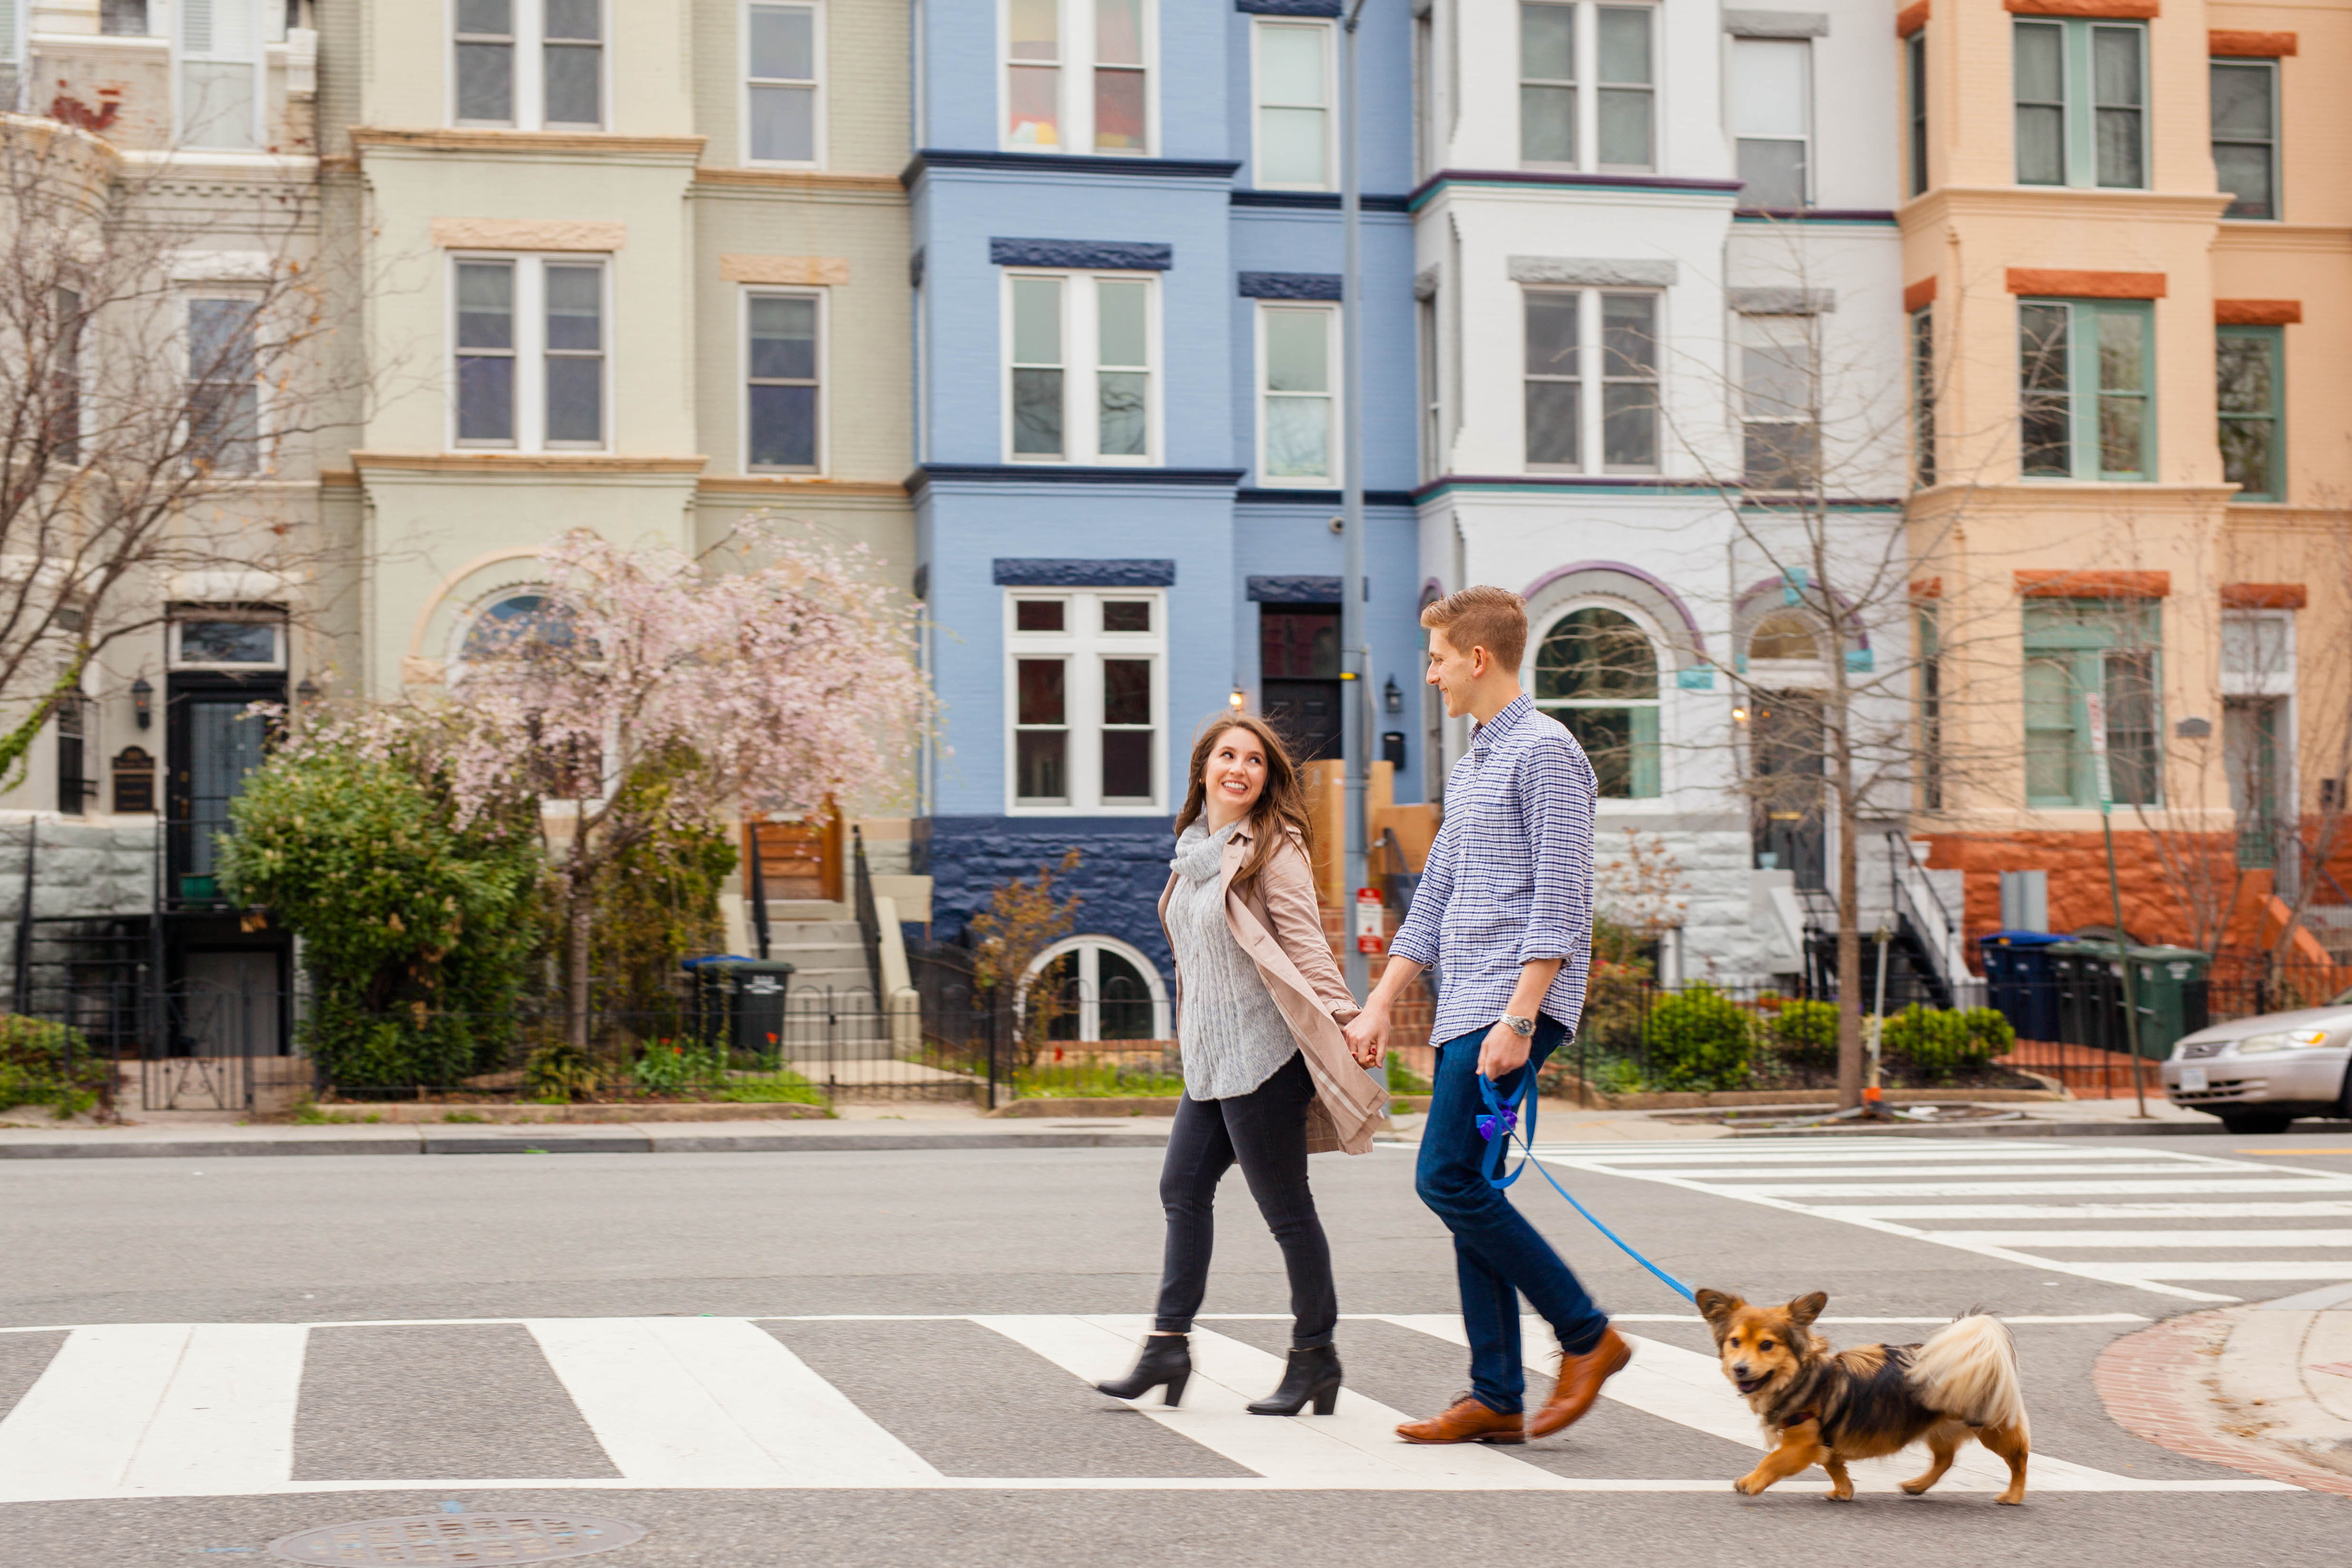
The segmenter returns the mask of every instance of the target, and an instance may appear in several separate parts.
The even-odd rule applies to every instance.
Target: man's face
[[[1460,717],[1471,712],[1471,686],[1475,676],[1483,671],[1486,664],[1483,649],[1457,650],[1442,629],[1431,629],[1429,635],[1426,683],[1440,690],[1447,717]]]

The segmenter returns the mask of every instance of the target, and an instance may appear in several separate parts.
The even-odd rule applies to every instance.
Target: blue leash
[[[1531,1165],[1563,1199],[1607,1239],[1685,1300],[1696,1305],[1694,1289],[1656,1266],[1603,1224],[1559,1183],[1535,1156],[1531,1139],[1536,1128],[1538,1104],[1534,1091],[1536,1073],[1525,1071],[1520,1086],[1507,1102],[1499,1094],[1494,1082],[1480,1073],[1478,1082],[1486,1112],[1476,1118],[1477,1130],[1487,1145],[1481,1169],[1490,1186],[1499,1190],[1509,1188]],[[1517,1135],[1526,1155],[1517,1168],[1502,1175],[1522,1105],[1526,1113],[1526,1129]]]

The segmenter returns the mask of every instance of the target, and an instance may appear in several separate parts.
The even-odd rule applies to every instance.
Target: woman
[[[1387,1093],[1350,1056],[1340,1028],[1357,1010],[1332,958],[1315,892],[1304,782],[1282,739],[1257,716],[1232,715],[1214,719],[1195,740],[1171,875],[1159,908],[1178,970],[1179,1036],[1185,1082],[1166,1153],[1160,1189],[1168,1228],[1157,1320],[1136,1368],[1126,1379],[1097,1385],[1102,1392],[1131,1400],[1164,1385],[1166,1404],[1178,1405],[1191,1372],[1189,1332],[1206,1289],[1215,1186],[1236,1162],[1286,1260],[1296,1323],[1285,1376],[1274,1394],[1247,1406],[1255,1415],[1294,1416],[1311,1402],[1318,1415],[1331,1412],[1342,1378],[1333,1343],[1337,1309],[1328,1250],[1307,1183],[1307,1155],[1332,1148],[1366,1152]]]

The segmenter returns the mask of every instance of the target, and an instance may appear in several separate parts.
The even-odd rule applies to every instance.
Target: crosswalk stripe
[[[2144,1260],[2070,1263],[2073,1271],[2121,1283],[2138,1283],[2152,1280],[2194,1280],[2218,1281],[2315,1281],[2352,1280],[2352,1260],[2208,1260],[2193,1261],[2153,1259]]]
[[[934,1481],[940,1473],[770,1335],[746,1320],[734,1318],[530,1319],[528,1327],[608,1457],[627,1480],[653,1486],[904,1486]]]
[[[2125,1219],[2340,1218],[2352,1215],[2352,1202],[2316,1201],[2305,1202],[2193,1203],[2188,1202],[2053,1204],[1891,1204],[1812,1206],[1810,1213],[1842,1219],[1953,1218],[1958,1219]]]
[[[1393,1427],[1408,1416],[1351,1390],[1343,1392],[1332,1416],[1280,1419],[1250,1416],[1244,1406],[1279,1382],[1283,1363],[1263,1351],[1195,1325],[1190,1343],[1195,1370],[1181,1407],[1159,1405],[1157,1393],[1135,1406],[1152,1420],[1275,1482],[1303,1489],[1551,1490],[1559,1478],[1483,1446],[1415,1447],[1397,1440]],[[1089,1383],[1127,1371],[1150,1324],[1145,1318],[1021,1315],[974,1319]]]
[[[116,1491],[134,1495],[250,1488],[286,1480],[291,1473],[292,1431],[306,1329],[297,1324],[125,1324],[77,1328],[0,1426],[0,1500],[16,1501]]]
[[[1696,1171],[1713,1168],[1787,1165],[1898,1165],[1925,1158],[1962,1162],[1973,1166],[1996,1166],[2011,1163],[2053,1162],[2072,1165],[2155,1162],[2197,1165],[2210,1156],[2126,1148],[2079,1148],[2017,1144],[1988,1145],[1980,1149],[1942,1143],[1925,1148],[1916,1140],[1894,1146],[1883,1142],[1863,1150],[1824,1145],[1816,1140],[1801,1147],[1750,1148],[1744,1140],[1727,1146],[1623,1155],[1613,1145],[1596,1151],[1592,1145],[1538,1144],[1538,1154],[1591,1154],[1612,1164],[1658,1168],[1685,1167]]]
[[[2352,1229],[2260,1229],[2134,1231],[2126,1229],[2069,1230],[1931,1230],[1927,1234],[1938,1241],[2021,1248],[2104,1249],[2107,1248],[2216,1249],[2283,1248],[2292,1249],[2352,1249]]]
[[[1915,1197],[2119,1196],[2135,1193],[2205,1194],[2262,1192],[2342,1192],[2342,1183],[2295,1178],[2246,1178],[2220,1181],[2202,1176],[2191,1179],[2139,1181],[2107,1180],[1993,1182],[1889,1182],[1851,1186],[1817,1183],[1769,1184],[1733,1187],[1709,1185],[1708,1190],[1727,1196],[1740,1197],[1750,1195],[1782,1197]]]
[[[1831,1178],[1857,1181],[1889,1178],[1906,1180],[1953,1176],[2007,1180],[2013,1177],[2055,1176],[2107,1179],[2126,1176],[2189,1176],[2231,1183],[2270,1175],[2268,1167],[2188,1167],[2168,1163],[2105,1164],[2089,1167],[2063,1163],[1928,1165],[1880,1163],[1866,1166],[1774,1167],[1703,1173],[1706,1179],[1719,1182]]]

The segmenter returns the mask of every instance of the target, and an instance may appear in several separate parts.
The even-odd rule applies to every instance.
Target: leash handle
[[[1507,1190],[1532,1166],[1549,1186],[1600,1233],[1686,1301],[1696,1304],[1694,1289],[1658,1267],[1614,1233],[1570,1194],[1537,1158],[1532,1145],[1538,1103],[1534,1092],[1535,1073],[1529,1070],[1514,1093],[1505,1100],[1494,1082],[1480,1073],[1477,1081],[1487,1113],[1478,1118],[1479,1130],[1488,1141],[1481,1170],[1491,1187]],[[1499,1174],[1507,1161],[1518,1110],[1525,1105],[1527,1127],[1517,1135],[1525,1154],[1518,1166],[1507,1176]]]

